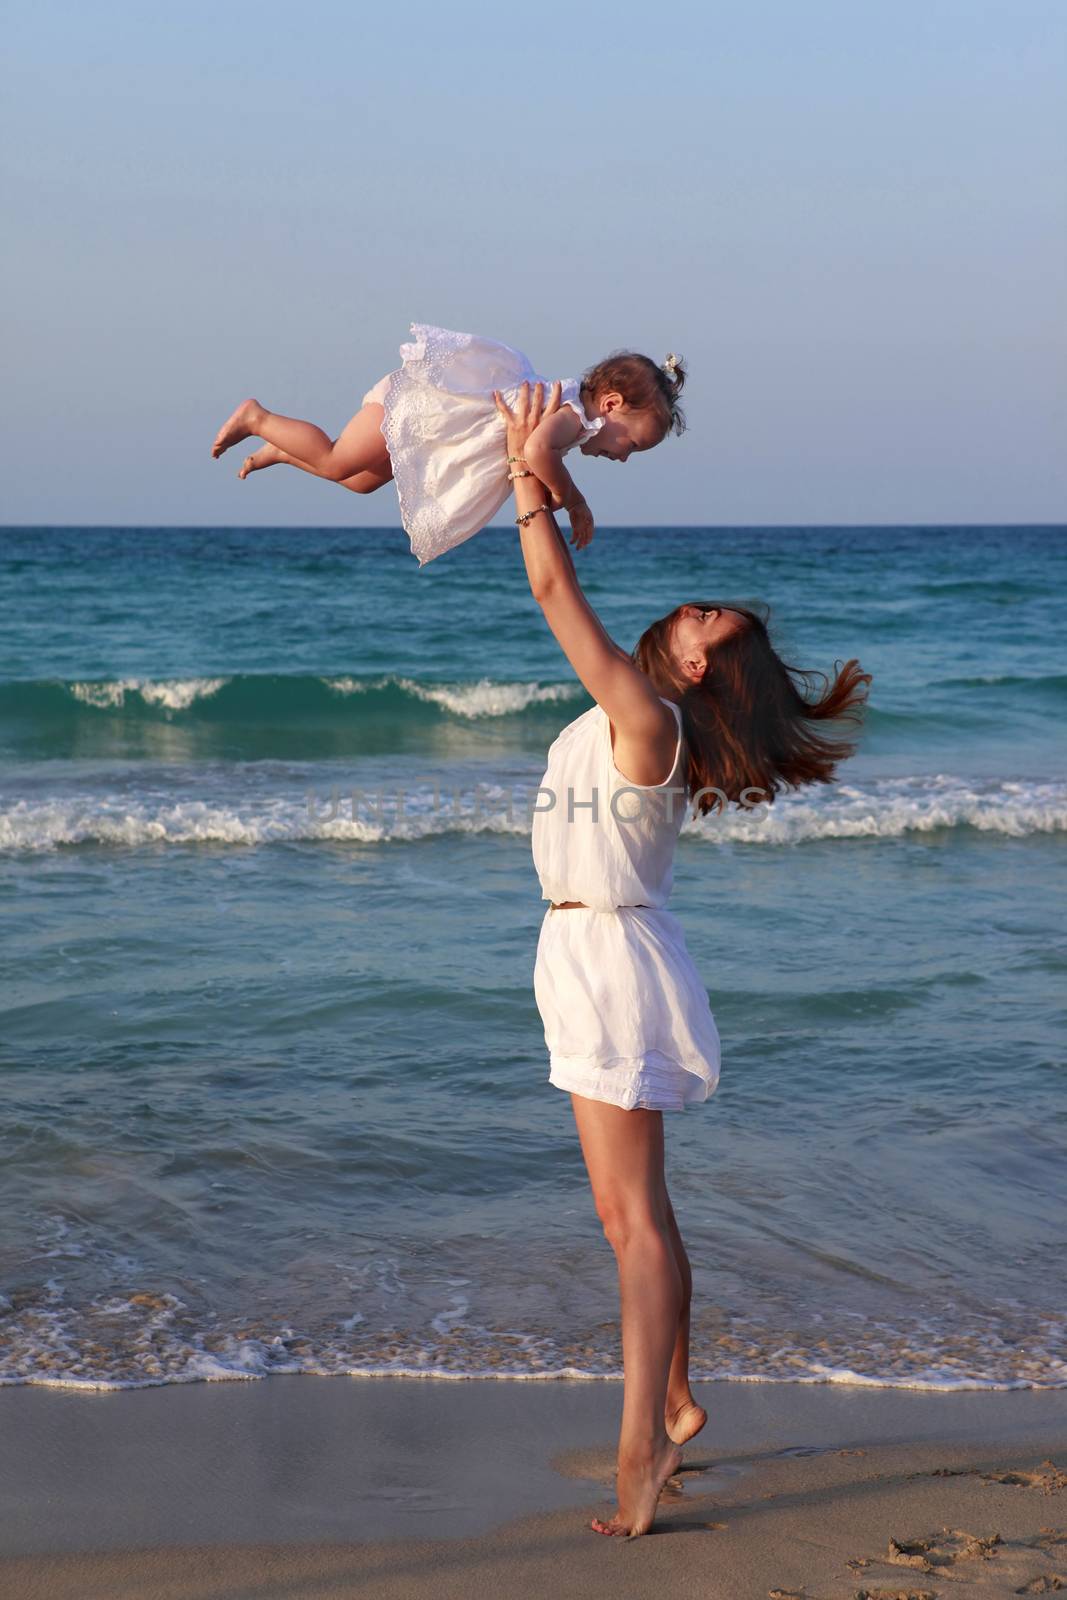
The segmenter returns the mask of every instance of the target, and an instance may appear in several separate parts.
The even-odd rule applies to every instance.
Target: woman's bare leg
[[[599,1216],[618,1263],[622,1319],[624,1395],[617,1478],[618,1510],[608,1523],[593,1520],[597,1532],[638,1536],[651,1526],[663,1483],[681,1465],[682,1451],[666,1434],[665,1418],[669,1378],[678,1337],[684,1290],[668,1220],[668,1202],[663,1174],[663,1128],[661,1111],[631,1110],[571,1094],[575,1118]]]
[[[243,401],[219,431],[212,447],[212,455],[217,459],[233,445],[248,437],[258,436],[308,467],[315,475],[339,482],[362,472],[372,472],[380,476],[391,471],[387,447],[381,431],[382,406],[374,402],[363,407],[349,422],[335,442],[314,424],[270,412],[254,399]]]
[[[682,1285],[682,1303],[676,1340],[668,1382],[666,1409],[666,1425],[668,1434],[676,1444],[682,1444],[691,1438],[707,1423],[707,1412],[693,1399],[689,1378],[689,1348],[692,1277],[690,1265],[671,1205],[667,1199],[668,1224]]]
[[[668,1434],[675,1444],[683,1444],[701,1430],[707,1421],[707,1413],[695,1400],[691,1392],[689,1376],[689,1353],[692,1276],[690,1264],[665,1185],[664,1190],[668,1229],[682,1287],[682,1298],[668,1381],[665,1408],[665,1423]]]

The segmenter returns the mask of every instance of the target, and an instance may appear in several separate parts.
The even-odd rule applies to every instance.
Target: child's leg
[[[306,465],[317,475],[337,482],[363,472],[370,472],[380,476],[391,471],[387,448],[380,427],[383,409],[377,402],[365,406],[352,418],[336,441],[331,441],[323,431],[311,423],[269,412],[252,398],[240,405],[220,430],[212,448],[212,455],[217,458],[232,445],[249,436],[258,436]]]
[[[321,476],[314,468],[268,443],[245,459],[238,473],[239,478],[244,479],[251,473],[276,464],[287,464],[317,476]],[[339,486],[361,494],[372,493],[392,479],[391,467],[387,474],[361,472],[339,482]]]

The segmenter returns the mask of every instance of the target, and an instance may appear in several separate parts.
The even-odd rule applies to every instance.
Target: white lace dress
[[[420,567],[474,535],[491,521],[510,496],[505,425],[491,395],[496,388],[510,405],[524,381],[546,383],[546,397],[552,380],[540,377],[522,353],[490,339],[417,323],[410,326],[415,341],[400,347],[403,366],[381,379],[363,398],[383,404],[385,413],[381,426],[391,460],[403,524]],[[603,418],[588,419],[581,404],[579,381],[564,380],[560,402],[576,411],[583,428],[569,450],[584,443],[603,427]]]

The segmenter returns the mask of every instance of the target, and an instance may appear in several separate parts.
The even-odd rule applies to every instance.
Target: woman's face
[[[701,607],[694,604],[686,604],[681,607],[673,625],[671,647],[672,655],[684,674],[694,682],[700,682],[706,669],[709,657],[716,646],[747,625],[747,620],[742,613],[727,608]]]

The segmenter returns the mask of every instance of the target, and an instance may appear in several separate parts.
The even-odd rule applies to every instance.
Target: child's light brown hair
[[[685,416],[678,403],[678,397],[687,377],[681,358],[674,356],[668,357],[668,364],[659,365],[646,356],[621,349],[584,372],[581,384],[581,393],[595,402],[604,393],[614,392],[621,395],[625,404],[632,410],[653,409],[663,422],[664,435],[671,432],[681,434],[686,428]]]

